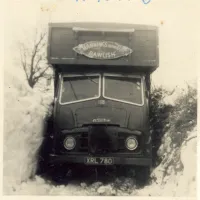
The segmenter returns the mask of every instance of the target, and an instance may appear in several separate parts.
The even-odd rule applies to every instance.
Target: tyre
[[[42,175],[48,172],[49,168],[48,162],[49,160],[49,154],[52,152],[53,142],[50,136],[51,136],[53,129],[53,124],[52,117],[47,117],[45,121],[44,129],[43,134],[43,140],[38,152],[38,157],[37,170],[36,174],[41,175]]]
[[[135,173],[136,181],[138,186],[144,186],[148,184],[150,179],[150,166],[140,166],[136,168]]]
[[[51,172],[51,179],[53,182],[54,183],[57,185],[63,185],[61,184],[67,185],[69,181],[70,180],[72,175],[72,171],[68,166],[67,164],[61,164],[59,165],[60,164],[56,165],[52,168],[53,170]]]

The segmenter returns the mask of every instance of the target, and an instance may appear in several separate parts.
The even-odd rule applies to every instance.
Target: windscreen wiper
[[[88,76],[85,74],[80,74],[83,75],[85,77],[87,77],[89,81],[90,80],[92,82],[96,84],[97,84],[99,83],[93,80]]]
[[[69,81],[70,85],[71,88],[76,99],[77,101],[78,99],[74,89],[72,84],[71,81]]]

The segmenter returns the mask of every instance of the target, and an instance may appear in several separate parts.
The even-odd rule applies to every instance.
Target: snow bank
[[[36,159],[37,151],[42,141],[43,124],[44,118],[48,110],[48,106],[51,100],[49,97],[45,98],[40,95],[34,93],[32,89],[22,80],[10,71],[5,71],[4,96],[4,136],[4,159],[3,168],[4,190],[4,194],[12,194],[22,182],[27,180],[34,175],[36,168]]]
[[[174,148],[175,149],[170,148],[171,142],[166,140],[164,141],[163,145],[168,145],[169,152],[165,154],[169,157],[165,160],[164,158],[162,163],[153,171],[151,176],[155,179],[151,185],[147,186],[142,189],[137,191],[137,195],[142,196],[163,196],[194,197],[196,196],[196,185],[197,155],[197,126],[192,131],[188,132],[188,136],[184,143],[180,147]],[[158,150],[163,152],[163,146]]]
[[[196,186],[197,164],[197,129],[195,126],[195,129],[191,132],[190,133],[188,137],[185,141],[182,147],[181,152],[181,160],[183,164],[184,168],[182,175],[179,180],[179,182],[177,190],[177,194],[179,195],[186,196],[190,195],[191,196],[195,196],[196,194]]]

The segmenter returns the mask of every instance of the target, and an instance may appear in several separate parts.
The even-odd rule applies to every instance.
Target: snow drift
[[[48,105],[50,102],[50,98],[43,98],[40,94],[35,94],[31,88],[23,81],[16,77],[12,72],[7,70],[5,71],[4,96],[5,100],[4,107],[4,159],[3,168],[4,190],[4,194],[9,194],[16,190],[18,185],[27,180],[35,174],[36,167],[37,161],[36,159],[37,151],[42,142],[43,123],[45,115],[48,111]]]
[[[192,131],[188,132],[188,136],[185,141],[180,147],[175,147],[172,143],[170,138],[169,140],[169,133],[164,137],[164,141],[162,146],[160,147],[159,152],[163,156],[165,157],[159,166],[155,168],[151,175],[154,181],[153,180],[152,184],[138,191],[138,196],[172,196],[187,197],[196,196],[196,183],[197,157],[196,159],[197,151],[197,126]]]

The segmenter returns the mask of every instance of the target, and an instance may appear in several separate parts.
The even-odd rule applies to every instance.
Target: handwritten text
[[[152,1],[150,0],[143,0],[141,1],[145,4],[148,4]],[[97,0],[97,2],[101,2],[101,0]],[[76,2],[80,1],[82,0],[76,0]],[[85,1],[87,0],[83,0],[81,1]],[[110,0],[105,0],[108,1]],[[119,1],[120,1],[121,0],[119,0]],[[130,1],[131,0],[129,0],[129,1]]]

